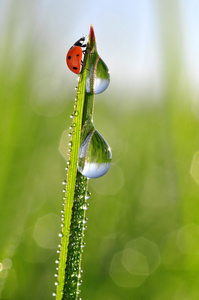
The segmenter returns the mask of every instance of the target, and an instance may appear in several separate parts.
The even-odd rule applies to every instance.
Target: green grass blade
[[[88,179],[77,171],[78,156],[80,144],[82,125],[84,122],[84,107],[86,91],[87,68],[90,57],[87,50],[84,60],[82,71],[79,77],[79,81],[73,116],[72,132],[72,136],[70,150],[70,157],[68,163],[68,169],[66,185],[67,185],[65,197],[65,207],[63,216],[64,220],[61,236],[61,247],[59,260],[57,289],[56,296],[56,300],[73,299],[77,299],[78,295],[78,285],[80,276],[77,276],[80,271],[81,257],[81,248],[83,241],[83,235],[84,225],[83,221],[85,217],[85,198],[87,189]],[[87,49],[91,50],[92,50],[91,44],[94,40],[90,33]],[[74,247],[74,241],[77,241],[76,247]],[[93,102],[94,100],[94,94],[93,96]]]

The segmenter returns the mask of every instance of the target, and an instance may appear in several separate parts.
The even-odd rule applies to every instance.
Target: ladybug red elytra
[[[66,61],[69,69],[73,72],[77,74],[81,73],[80,72],[82,60],[83,51],[82,48],[86,47],[86,44],[84,44],[85,38],[86,37],[82,37],[75,43],[74,44],[69,50],[66,56]]]

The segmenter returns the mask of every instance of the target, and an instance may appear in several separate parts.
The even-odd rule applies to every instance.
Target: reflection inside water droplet
[[[106,90],[110,82],[110,76],[108,68],[104,62],[99,56],[98,58],[94,67],[95,68],[92,67],[89,69],[86,82],[86,92],[89,93],[93,92],[95,94],[99,94]]]
[[[86,137],[80,146],[79,152],[78,165],[78,171],[88,178],[97,178],[103,176],[109,169],[111,165],[111,163],[112,155],[111,150],[108,144],[99,132],[93,127],[93,129]]]

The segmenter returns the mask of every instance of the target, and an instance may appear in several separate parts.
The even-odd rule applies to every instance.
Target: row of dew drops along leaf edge
[[[81,274],[82,274],[80,265],[82,252],[85,245],[83,242],[84,232],[86,228],[85,224],[87,223],[87,219],[85,217],[85,212],[87,209],[87,203],[85,203],[84,199],[90,196],[86,191],[86,189],[84,181],[85,177],[81,174],[77,179],[75,192],[74,196],[73,217],[71,223],[71,230],[72,234],[70,234],[70,242],[68,246],[68,254],[72,252],[72,256],[68,255],[67,264],[67,271],[65,275],[65,283],[67,283],[64,287],[63,294],[66,299],[77,299],[76,297],[80,292],[79,287],[82,283],[81,278]]]
[[[74,276],[75,278],[71,280],[75,282],[76,278],[77,280],[77,286],[80,286],[82,282],[81,279],[81,275],[83,271],[80,269],[77,275],[75,272]],[[80,234],[81,233],[77,233],[80,237],[81,243],[81,249],[80,254],[78,251],[78,257],[83,251],[84,246],[85,248],[85,244],[83,241],[84,233],[81,237]],[[86,229],[87,218],[85,216],[85,214],[84,214],[82,222],[83,225],[82,230],[85,231]],[[87,202],[80,206],[80,208],[85,212],[88,208],[89,204]],[[55,273],[54,277],[58,278],[59,264],[59,260],[58,258],[55,262],[57,265],[56,269],[57,273]],[[85,200],[87,201],[90,197],[90,193],[88,190],[85,195]],[[62,223],[64,220],[64,210],[62,210],[61,213],[61,217]],[[60,253],[61,245],[59,243],[57,252],[58,254]],[[74,199],[74,203],[78,204],[80,202],[76,200],[78,199]],[[73,290],[71,293],[71,297],[72,297],[75,295]],[[66,180],[61,183],[64,185],[66,185]],[[57,296],[56,293],[51,294],[55,297]],[[55,286],[59,285],[58,284],[57,280],[55,283]],[[62,233],[59,233],[59,237],[62,237]],[[80,293],[80,289],[76,292],[79,294]],[[76,187],[78,189],[79,184],[77,184]],[[76,196],[84,198],[83,197],[81,194],[80,196]],[[77,240],[77,236],[75,239],[75,243]],[[81,260],[81,257],[79,257],[78,260]],[[72,246],[76,247],[74,242],[74,244]],[[65,200],[65,196],[64,198],[64,202]],[[63,202],[63,206],[65,205]],[[63,223],[61,226],[63,227]],[[64,190],[63,190],[64,192],[66,191]],[[78,263],[78,261],[75,262]],[[78,298],[79,300],[81,299],[79,298]],[[70,298],[72,299],[74,298]],[[81,181],[81,178],[80,179]],[[76,217],[77,219],[77,216]],[[70,235],[71,237],[71,234]]]

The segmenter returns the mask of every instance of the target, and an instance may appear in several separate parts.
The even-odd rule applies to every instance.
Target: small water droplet
[[[94,68],[93,65],[88,72],[86,83],[86,92],[88,93],[92,93],[99,94],[106,90],[109,85],[110,81],[110,76],[108,68],[104,62],[99,56],[95,63],[95,64]],[[93,82],[94,80],[94,84]]]
[[[55,282],[55,286],[58,286],[58,282]]]
[[[91,194],[88,190],[85,196],[86,201],[87,200],[90,199]]]
[[[53,293],[52,296],[55,297],[58,295],[55,293]]]
[[[82,207],[82,209],[87,210],[88,208],[87,204],[85,202]]]
[[[88,178],[97,178],[103,176],[109,169],[111,165],[111,163],[112,155],[111,150],[108,144],[99,132],[95,129],[89,133],[81,145],[80,145],[78,161],[78,171]]]

